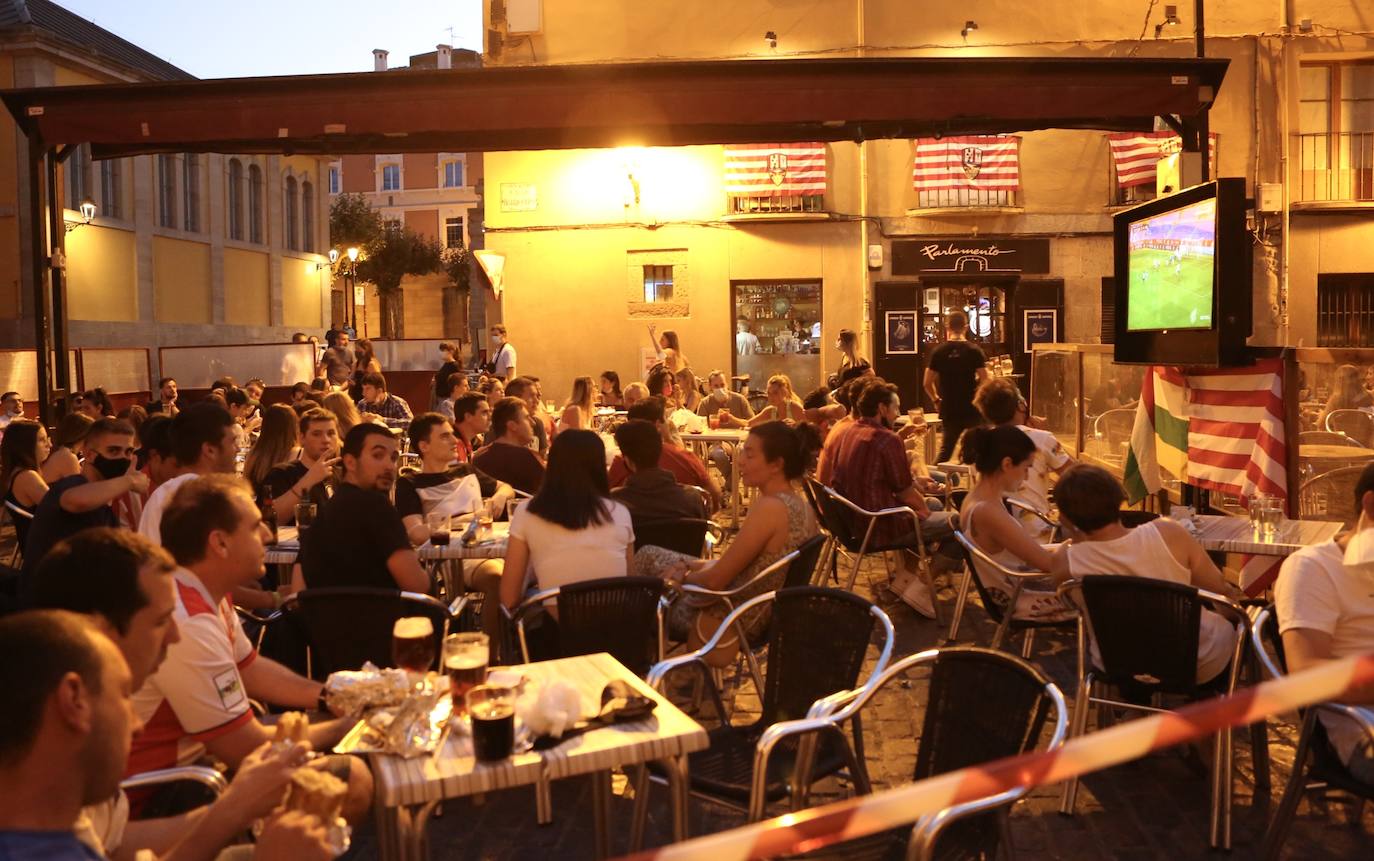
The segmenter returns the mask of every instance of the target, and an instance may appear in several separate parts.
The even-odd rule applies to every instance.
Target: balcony
[[[916,190],[916,206],[908,211],[908,214],[919,214],[925,210],[1015,210],[1019,208],[1018,191],[1014,189],[978,189],[939,188],[933,189]]]
[[[1298,135],[1299,180],[1294,207],[1312,209],[1374,206],[1374,132],[1344,132],[1340,133],[1311,133]]]
[[[823,220],[829,218],[829,214],[825,209],[823,194],[804,194],[787,193],[783,194],[727,194],[727,213],[724,220],[731,221],[812,220]]]

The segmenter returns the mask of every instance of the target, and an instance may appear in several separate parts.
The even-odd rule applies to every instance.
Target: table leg
[[[740,457],[743,450],[743,443],[734,446],[734,455],[730,483],[731,527],[736,530],[739,528],[741,500],[740,483]]]
[[[689,791],[688,768],[688,755],[682,754],[662,761],[667,772],[672,809],[674,842],[682,842],[688,838],[688,801]]]
[[[598,771],[589,775],[592,785],[593,815],[594,815],[595,859],[604,859],[610,857],[610,814],[612,791],[610,771]]]
[[[649,791],[649,772],[647,764],[641,764],[636,767],[634,789],[634,805],[629,848],[629,852],[639,852],[642,848],[647,816],[647,795]]]
[[[404,850],[400,840],[399,811],[396,807],[377,805],[374,812],[380,856],[383,861],[402,861]]]
[[[411,809],[409,817],[409,833],[407,837],[406,853],[406,861],[427,861],[428,855],[427,827],[430,818],[440,802],[433,800]]]
[[[537,822],[540,826],[551,824],[552,820],[551,783],[546,774],[541,774],[534,785]]]

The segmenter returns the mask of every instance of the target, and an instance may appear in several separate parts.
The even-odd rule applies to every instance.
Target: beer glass
[[[444,641],[443,654],[443,669],[449,679],[450,691],[454,712],[459,715],[466,709],[466,692],[485,682],[489,660],[489,638],[484,632],[464,632],[449,635]]]
[[[294,514],[299,536],[303,537],[306,532],[313,524],[317,511],[317,507],[316,503],[308,501],[302,501],[295,504]]]
[[[417,674],[426,673],[434,662],[435,656],[434,631],[431,620],[427,617],[404,617],[396,620],[393,627],[392,654],[393,663],[398,667]]]
[[[436,512],[432,512],[425,517],[431,543],[435,546],[447,546],[450,542],[450,519],[448,514]]]
[[[512,754],[514,743],[514,721],[516,698],[516,691],[513,687],[494,685],[477,685],[466,692],[466,703],[471,725],[474,754],[478,761],[487,762],[503,760]]]

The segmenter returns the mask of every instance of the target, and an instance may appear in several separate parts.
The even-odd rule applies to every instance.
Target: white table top
[[[680,437],[684,443],[692,443],[696,442],[707,443],[719,442],[736,443],[741,442],[747,437],[749,432],[747,428],[721,428],[719,429],[708,429],[698,432],[681,432]]]
[[[379,802],[385,806],[410,805],[536,783],[539,779],[554,779],[608,770],[612,768],[672,757],[706,748],[709,743],[707,731],[606,653],[507,667],[541,683],[555,678],[573,684],[581,694],[585,713],[593,714],[607,681],[621,679],[659,703],[650,718],[593,730],[546,752],[525,752],[498,763],[477,763],[472,755],[470,738],[466,733],[452,732],[439,755],[405,759],[389,755],[371,755]]]
[[[1247,518],[1224,515],[1198,515],[1195,520],[1198,527],[1197,538],[1204,548],[1210,551],[1281,557],[1287,556],[1305,547],[1325,542],[1336,536],[1343,528],[1343,524],[1337,522],[1310,520],[1283,520],[1273,538],[1266,538],[1256,535]]]

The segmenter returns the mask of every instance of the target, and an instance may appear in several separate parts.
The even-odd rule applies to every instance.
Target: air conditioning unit
[[[1156,188],[1157,196],[1162,197],[1183,189],[1201,183],[1201,152],[1177,152],[1161,158],[1157,164],[1156,175]]]
[[[507,28],[508,35],[530,35],[542,33],[542,0],[505,0]]]

